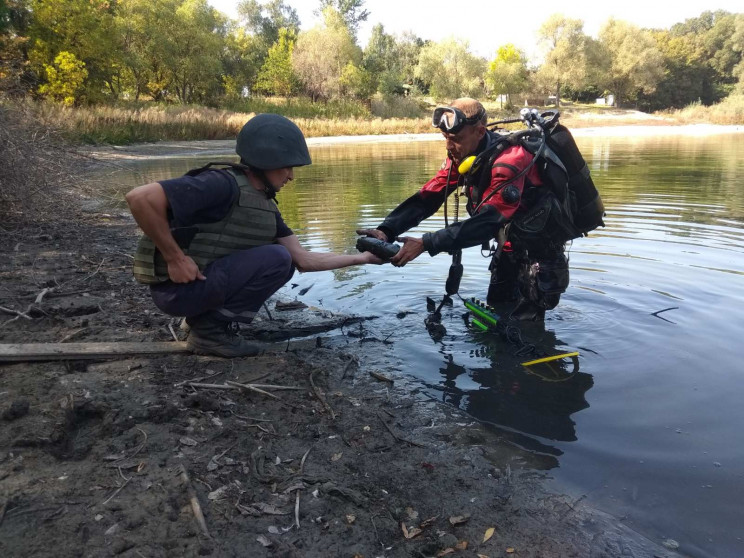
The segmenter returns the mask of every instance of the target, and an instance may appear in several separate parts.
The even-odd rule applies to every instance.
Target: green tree
[[[293,30],[285,29],[280,29],[278,41],[270,48],[265,62],[258,73],[254,90],[260,93],[287,96],[291,95],[297,87],[298,80],[293,71],[291,59],[297,37]]]
[[[483,84],[482,77],[486,69],[486,60],[473,55],[469,51],[469,42],[458,39],[450,38],[441,42],[429,44],[421,48],[418,64],[415,70],[415,76],[428,87],[429,94],[438,100],[455,98],[464,95],[479,97],[483,92]]]
[[[385,89],[389,83],[400,81],[401,77],[397,67],[396,48],[395,38],[391,35],[386,33],[382,24],[376,24],[373,28],[368,42],[363,52],[363,67],[368,73],[375,89],[382,83]]]
[[[528,73],[526,56],[512,44],[507,44],[497,49],[496,58],[489,65],[485,80],[492,96],[499,96],[506,95],[509,104],[511,104],[511,94],[523,91],[528,85]]]
[[[744,94],[744,14],[737,14],[734,33],[732,39],[733,49],[739,54],[740,60],[734,70],[734,75],[737,79],[736,91],[740,94]]]
[[[376,89],[376,84],[372,77],[371,73],[364,68],[355,65],[351,60],[343,69],[339,78],[339,82],[342,94],[347,95],[362,100],[367,100],[373,95]]]
[[[355,67],[361,64],[362,54],[361,49],[355,44],[353,36],[338,12],[331,7],[324,9],[324,23],[299,34],[292,56],[292,65],[304,88],[314,101],[320,99],[327,99],[333,96],[340,96],[342,92],[341,75],[350,61]]]
[[[548,18],[538,31],[538,37],[540,42],[546,50],[545,60],[538,70],[536,77],[538,83],[554,93],[556,98],[556,105],[560,106],[562,88],[569,85],[576,90],[585,84],[588,75],[587,58],[588,37],[583,33],[583,21],[578,19],[571,19],[559,14],[554,14]]]
[[[650,33],[626,22],[610,18],[603,26],[599,33],[599,41],[608,54],[609,65],[606,69],[606,80],[607,88],[614,93],[618,105],[623,102],[635,100],[639,92],[649,93],[653,92],[663,76],[664,68],[662,55]]]
[[[319,9],[315,12],[318,14],[323,14],[327,8],[331,8],[340,14],[355,40],[356,34],[360,23],[367,20],[369,16],[369,11],[364,8],[364,0],[320,0],[320,4]]]
[[[154,100],[163,100],[173,95],[184,104],[196,101],[213,103],[222,89],[222,60],[225,53],[227,26],[225,18],[204,0],[121,0],[119,17],[117,23],[122,30],[123,44],[122,60],[128,83],[132,86],[136,96],[146,91]]]
[[[175,12],[177,26],[172,41],[173,64],[169,68],[177,97],[183,104],[199,101],[213,104],[216,94],[215,86],[219,84],[222,73],[221,56],[224,44],[225,18],[204,0],[184,0]]]
[[[251,33],[261,39],[267,49],[278,41],[280,29],[286,29],[295,34],[299,32],[300,20],[295,9],[288,5],[282,0],[270,0],[265,3],[261,3],[256,0],[243,0],[238,5],[237,9],[239,16],[245,23],[245,28]]]
[[[225,45],[221,57],[223,72],[222,81],[226,98],[233,101],[242,97],[244,93],[253,89],[260,69],[265,58],[262,40],[254,35],[249,34],[243,27],[235,27],[231,26],[225,38]]]
[[[670,30],[670,35],[674,37],[684,37],[695,45],[696,56],[708,70],[704,78],[705,88],[700,98],[704,105],[711,104],[718,101],[730,92],[737,80],[735,69],[741,59],[741,52],[736,50],[735,38],[737,15],[722,11],[706,11],[699,16],[674,25]]]
[[[31,16],[26,0],[0,0],[0,90],[20,95],[24,93],[22,82],[27,66],[27,31]]]
[[[673,35],[667,30],[651,31],[657,47],[662,54],[664,71],[661,79],[652,93],[639,93],[638,98],[639,107],[645,110],[659,110],[667,108],[681,108],[709,96],[709,83],[712,78],[712,71],[701,57],[693,35]]]
[[[72,54],[85,64],[88,75],[85,86],[87,99],[94,101],[101,98],[105,91],[114,96],[119,94],[114,78],[121,54],[114,22],[115,4],[105,0],[31,0],[30,5],[32,16],[29,32],[30,45],[29,56],[31,66],[42,79],[47,66],[52,66],[57,55],[64,51]]]
[[[85,67],[85,63],[77,59],[74,54],[62,51],[56,56],[52,65],[44,65],[47,82],[40,87],[39,92],[51,100],[62,103],[66,106],[72,106],[77,103],[83,90],[85,81],[88,77],[88,73]]]

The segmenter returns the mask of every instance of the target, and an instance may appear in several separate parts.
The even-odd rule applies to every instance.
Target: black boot
[[[237,357],[256,356],[263,353],[262,345],[248,342],[235,331],[229,323],[216,320],[203,316],[197,316],[187,320],[190,329],[187,341],[187,349],[196,354],[213,355],[229,358]]]

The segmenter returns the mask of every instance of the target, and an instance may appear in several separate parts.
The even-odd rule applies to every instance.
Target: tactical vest
[[[275,203],[267,198],[264,192],[256,190],[250,183],[244,173],[231,169],[226,169],[235,179],[240,190],[238,198],[223,219],[216,222],[198,224],[194,226],[170,229],[174,238],[186,255],[192,258],[202,271],[213,261],[235,252],[274,243],[276,235],[276,216],[278,209]],[[158,284],[168,280],[167,264],[159,251],[147,236],[143,235],[140,239],[136,252],[133,270],[136,281],[145,284]]]

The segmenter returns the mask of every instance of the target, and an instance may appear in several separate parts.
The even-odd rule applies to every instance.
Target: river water
[[[370,335],[391,340],[395,373],[411,377],[427,395],[456,405],[501,432],[506,441],[534,451],[538,465],[550,471],[555,487],[608,512],[658,542],[670,538],[680,542],[682,552],[693,556],[744,557],[744,326],[744,135],[626,137],[581,136],[577,139],[607,208],[606,227],[575,241],[570,249],[571,284],[557,309],[547,314],[544,325],[522,327],[522,339],[544,353],[579,351],[577,360],[523,368],[514,343],[470,330],[462,318],[464,307],[458,302],[443,311],[444,338],[435,342],[425,330],[426,297],[441,298],[450,261],[447,255],[431,258],[425,254],[404,268],[373,266],[297,275],[281,294],[333,310],[381,317],[369,323]],[[313,165],[296,171],[296,180],[279,194],[282,216],[309,250],[353,252],[357,227],[375,227],[393,207],[418,189],[439,167],[444,156],[442,141],[312,146]],[[117,197],[134,185],[178,175],[207,161],[229,157],[227,151],[220,157],[160,158],[122,163],[122,169],[104,179]],[[485,299],[488,260],[474,247],[463,254],[465,272],[459,293]],[[410,233],[416,235],[443,227],[444,217],[441,211]]]

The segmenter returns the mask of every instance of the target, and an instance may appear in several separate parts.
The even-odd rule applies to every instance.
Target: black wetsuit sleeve
[[[432,233],[425,233],[422,238],[425,250],[432,256],[442,252],[449,252],[481,244],[495,237],[500,227],[510,221],[493,207],[484,205],[478,213],[468,219]]]
[[[386,218],[377,228],[385,233],[389,242],[394,241],[397,236],[414,227],[433,214],[440,208],[444,201],[444,195],[430,195],[424,196],[421,192],[417,192],[403,202],[386,217]]]

